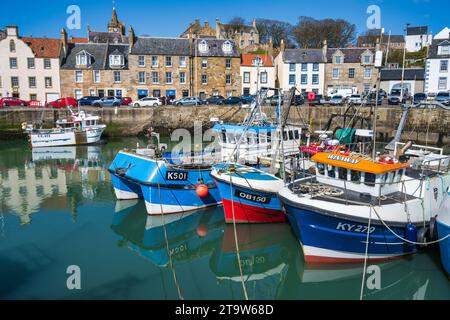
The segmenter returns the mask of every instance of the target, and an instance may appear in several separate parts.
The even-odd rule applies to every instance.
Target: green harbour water
[[[147,144],[137,139],[113,139],[103,145],[30,150],[25,140],[0,142],[0,299],[185,299],[244,300],[244,287],[250,299],[276,300],[343,299],[356,300],[360,298],[363,264],[315,266],[304,265],[301,248],[288,224],[250,225],[239,225],[236,230],[243,275],[239,273],[233,225],[225,225],[221,207],[197,212],[159,217],[147,217],[143,201],[116,201],[107,168],[120,148]],[[438,247],[429,247],[415,255],[391,262],[376,264],[380,271],[380,289],[365,285],[363,299],[373,300],[450,299],[450,282],[441,265]],[[81,290],[67,289],[67,268],[73,265],[79,266],[81,273]]]

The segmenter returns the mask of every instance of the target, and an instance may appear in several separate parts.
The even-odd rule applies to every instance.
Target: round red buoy
[[[203,238],[204,237],[208,234],[208,230],[209,231],[207,226],[203,224],[199,225],[196,229],[196,233],[197,231],[198,236]]]
[[[209,191],[207,186],[203,184],[201,184],[197,186],[196,191],[197,195],[202,198],[206,197],[208,195]]]

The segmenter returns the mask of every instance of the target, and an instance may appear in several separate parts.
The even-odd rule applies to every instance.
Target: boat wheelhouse
[[[395,258],[416,252],[417,248],[416,243],[421,241],[420,235],[424,235],[432,219],[436,215],[445,199],[448,186],[448,167],[445,172],[422,168],[414,177],[406,176],[406,169],[410,170],[409,165],[388,156],[381,156],[374,160],[362,154],[341,150],[330,152],[320,152],[311,158],[316,164],[315,175],[305,176],[282,189],[279,194],[293,228],[298,237],[303,249],[305,261],[311,263],[354,262],[368,260],[383,260]],[[414,191],[407,190],[406,184],[411,179],[417,187]]]
[[[259,162],[261,158],[274,156],[281,153],[279,146],[282,138],[283,142],[283,152],[285,157],[297,155],[299,151],[299,147],[302,143],[302,136],[303,128],[299,126],[286,126],[281,134],[281,128],[270,124],[249,126],[217,123],[212,127],[217,133],[219,152],[220,150],[221,160],[228,161],[234,155],[239,161],[239,163],[246,163],[255,164]]]

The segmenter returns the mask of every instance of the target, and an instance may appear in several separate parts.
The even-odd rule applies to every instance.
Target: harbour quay
[[[98,115],[107,126],[105,133],[106,137],[131,137],[143,135],[149,128],[165,133],[181,128],[193,130],[195,122],[200,122],[205,129],[212,126],[211,119],[217,118],[225,122],[242,122],[248,113],[247,109],[238,107],[207,105],[209,106],[184,107],[176,106],[163,106],[152,108],[138,108],[128,107],[106,108],[86,107],[82,108],[91,114]],[[410,111],[407,124],[403,132],[403,139],[422,144],[444,146],[450,144],[450,114],[443,109],[415,108]],[[68,116],[68,109],[37,108],[9,108],[0,110],[0,140],[23,136],[22,124],[28,122],[37,122],[42,121],[43,125],[52,125],[56,119]],[[341,114],[345,113],[345,108],[338,106],[315,106],[311,108],[306,105],[294,108],[298,111],[289,113],[289,122],[299,124],[308,121],[310,109],[312,113],[313,130],[320,130],[324,128],[333,114]],[[377,109],[377,140],[386,142],[394,136],[403,113],[402,108],[397,106],[384,106]],[[270,118],[276,116],[275,107],[265,106],[262,111]],[[359,107],[358,112],[363,116],[370,117],[371,107]]]

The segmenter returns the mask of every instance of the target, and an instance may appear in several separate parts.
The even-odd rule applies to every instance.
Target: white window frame
[[[93,82],[96,83],[100,83],[101,81],[101,75],[100,70],[93,70]]]
[[[146,72],[144,71],[139,71],[138,74],[138,83],[141,84],[146,84]],[[141,76],[143,75],[143,81],[141,77]]]
[[[266,71],[264,71],[260,73],[260,83],[263,84],[267,84],[268,82],[268,72]]]
[[[202,74],[201,77],[202,86],[203,85],[207,85],[208,83],[208,78],[206,74]]]
[[[78,83],[83,83],[84,81],[83,77],[84,79],[83,71],[79,70],[75,70],[75,82]],[[78,75],[81,75],[81,77],[78,77]]]
[[[333,68],[332,71],[332,79],[334,80],[338,80],[340,77],[340,69],[338,68]]]
[[[206,58],[202,58],[201,63],[201,67],[202,69],[206,69],[208,66],[208,59]]]
[[[243,75],[243,83],[246,83],[247,84],[251,82],[251,73],[249,72],[244,72]]]
[[[44,58],[44,69],[50,69],[52,68],[51,59],[49,58]]]
[[[447,90],[448,82],[448,78],[446,77],[439,77],[438,82],[438,90]]]
[[[123,67],[124,65],[124,56],[122,55],[110,55],[109,58],[109,63],[111,67]]]
[[[155,71],[152,71],[152,83],[155,84],[159,84],[160,82],[159,76],[159,72]],[[155,77],[156,75],[156,80],[158,81],[155,81]]]
[[[114,71],[113,73],[114,83],[121,83],[122,81],[121,71]],[[116,79],[118,78],[118,80]],[[118,74],[118,77],[117,76]]]
[[[139,55],[138,58],[138,66],[141,67],[145,67],[146,65],[145,56],[143,55]]]
[[[364,71],[364,79],[371,79],[372,77],[373,72],[372,68],[365,68]]]
[[[159,67],[159,60],[158,56],[152,56],[152,68],[156,68]]]
[[[185,56],[180,56],[179,59],[179,67],[182,68],[186,68],[187,66],[187,57]]]
[[[168,84],[172,84],[173,82],[173,76],[172,72],[166,72],[165,75],[165,83]],[[170,81],[167,80],[169,79]]]
[[[230,58],[226,58],[225,63],[226,70],[227,69],[231,69],[232,63],[232,59]]]
[[[172,56],[165,56],[165,67],[173,67],[173,65]]]
[[[225,82],[226,85],[231,85],[232,83],[232,76],[229,74],[228,73],[225,77],[226,81]]]
[[[186,84],[186,72],[180,72],[179,77],[180,75],[180,84]]]
[[[18,67],[18,61],[17,57],[10,57],[9,59],[10,69],[17,69]],[[13,62],[14,60],[14,64]]]

